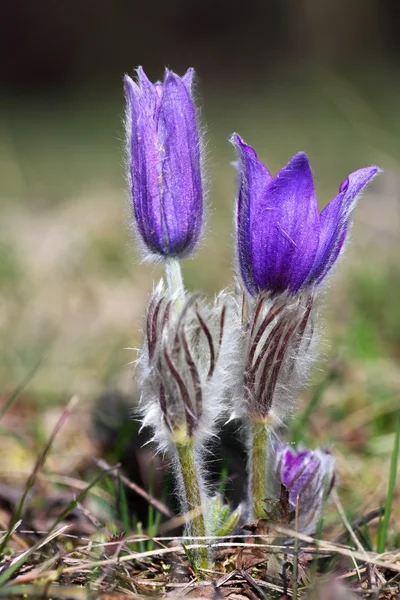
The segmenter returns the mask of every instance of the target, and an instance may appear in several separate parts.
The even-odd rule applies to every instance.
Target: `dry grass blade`
[[[131,481],[124,475],[118,471],[109,473],[118,480],[118,476],[122,482],[128,487],[142,497],[151,505],[156,509],[167,517],[172,518],[176,515],[164,504],[160,501],[151,496],[151,495],[135,483]],[[102,469],[107,471],[111,471],[117,469],[118,465],[112,467],[106,463],[103,459],[95,459],[96,464]]]
[[[18,520],[13,526],[13,527],[8,529],[5,534],[0,540],[0,545],[6,539],[7,535],[10,537],[14,535],[19,526],[22,522],[22,520]]]
[[[285,536],[293,537],[310,544],[314,544],[318,549],[348,557],[352,559],[356,559],[371,564],[400,573],[400,563],[386,562],[380,559],[383,556],[378,554],[364,551],[363,553],[336,544],[331,542],[318,540],[306,535],[298,533],[289,529],[281,527],[277,527],[276,532]]]
[[[360,542],[351,526],[351,525],[346,516],[344,508],[335,489],[332,492],[332,496],[344,525],[346,528],[356,546],[359,551],[365,553],[365,550]]]
[[[56,598],[62,600],[87,600],[95,597],[99,599],[110,600],[121,600],[124,598],[132,598],[132,600],[141,600],[145,596],[132,593],[128,595],[117,592],[109,592],[106,594],[98,594],[91,596],[87,589],[82,587],[74,586],[65,587],[41,585],[25,585],[21,586],[11,585],[0,588],[0,597],[10,598],[14,596],[29,598]]]
[[[52,533],[43,540],[40,540],[35,544],[28,550],[21,555],[14,559],[11,564],[4,572],[0,574],[0,586],[7,582],[12,576],[26,561],[34,552],[41,548],[64,532],[72,526],[70,525],[65,525],[57,531]]]
[[[56,424],[51,434],[47,443],[40,454],[36,462],[33,470],[26,484],[23,495],[13,516],[10,523],[9,528],[0,545],[0,554],[3,552],[13,531],[15,524],[20,520],[28,494],[35,484],[38,473],[42,467],[55,438],[79,400],[78,396],[73,396]]]
[[[82,502],[88,493],[97,483],[103,479],[108,472],[102,472],[96,477],[80,492],[76,498],[69,503],[57,518],[54,523],[50,530],[51,531],[71,513],[77,505],[78,505]],[[113,468],[115,467],[110,467],[110,472]]]

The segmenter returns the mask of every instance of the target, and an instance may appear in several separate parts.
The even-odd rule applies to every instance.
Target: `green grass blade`
[[[195,560],[192,554],[188,548],[182,542],[182,547],[184,551],[192,569],[197,576],[201,576]]]
[[[397,421],[395,437],[390,467],[388,488],[383,519],[380,521],[378,533],[377,548],[377,552],[381,553],[385,552],[386,544],[390,521],[393,500],[396,482],[398,464],[400,447],[400,416],[399,414]]]
[[[131,527],[129,513],[128,502],[127,498],[124,484],[121,479],[118,472],[118,502],[120,517],[121,518],[126,535],[130,534]]]
[[[75,499],[70,502],[57,518],[49,531],[53,531],[56,526],[60,523],[75,509],[78,504],[82,503],[89,491],[97,484],[104,479],[107,473],[101,472],[77,495]]]

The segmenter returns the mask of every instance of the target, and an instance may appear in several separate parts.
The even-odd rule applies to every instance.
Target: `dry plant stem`
[[[267,424],[263,421],[253,421],[252,425],[252,444],[251,442],[250,471],[251,475],[250,482],[251,489],[250,490],[253,514],[253,518],[257,519],[265,517],[265,503],[267,484],[268,434]]]
[[[203,512],[201,505],[201,497],[198,471],[196,467],[196,460],[193,441],[189,441],[186,443],[177,443],[176,447],[177,449],[183,482],[185,490],[187,509],[188,511],[197,510],[198,514],[192,519],[190,530],[193,537],[206,537],[206,531]],[[208,568],[208,553],[207,548],[199,548],[196,560],[199,568]]]

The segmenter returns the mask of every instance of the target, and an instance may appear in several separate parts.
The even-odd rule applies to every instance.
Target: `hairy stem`
[[[265,517],[265,504],[264,500],[267,494],[267,463],[268,441],[268,433],[267,424],[261,421],[256,421],[252,423],[252,440],[250,460],[250,471],[251,475],[250,482],[251,489],[250,490],[252,505],[253,518],[257,519]]]
[[[170,292],[178,297],[178,301],[176,305],[177,310],[181,309],[183,305],[184,295],[184,288],[182,274],[179,260],[175,258],[167,258],[165,261],[165,273],[167,285]]]
[[[190,534],[194,537],[202,537],[206,536],[206,531],[204,517],[202,509],[200,485],[200,475],[196,466],[196,459],[193,441],[186,443],[177,443],[177,449],[186,498],[186,508],[188,512],[194,511],[195,513],[190,522]],[[207,548],[199,548],[196,553],[196,562],[199,568],[208,568],[208,553]],[[203,543],[200,539],[198,543]]]

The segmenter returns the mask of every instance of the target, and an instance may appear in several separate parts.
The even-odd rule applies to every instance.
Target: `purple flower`
[[[360,193],[367,184],[380,171],[376,166],[360,169],[350,174],[340,187],[339,194],[319,213],[312,173],[306,153],[297,153],[274,178],[265,166],[258,160],[256,152],[241,139],[239,135],[234,134],[231,140],[239,156],[239,188],[237,214],[237,251],[242,278],[249,293],[256,296],[259,291],[277,293],[288,291],[295,294],[303,287],[320,283],[335,263],[343,247],[349,226],[350,217]]]
[[[302,531],[313,531],[319,519],[324,499],[333,488],[335,476],[333,456],[327,452],[319,449],[313,450],[304,449],[297,453],[288,446],[283,444],[278,446],[277,453],[277,473],[279,481],[288,489],[290,504],[295,511],[298,498],[299,514],[299,523]]]
[[[165,256],[184,256],[192,251],[200,235],[203,215],[203,194],[201,174],[201,149],[195,108],[192,96],[191,87],[194,71],[190,68],[182,78],[166,68],[163,84],[159,82],[152,84],[145,75],[143,69],[139,67],[137,84],[129,76],[125,76],[125,92],[127,104],[126,122],[128,161],[128,177],[138,231],[145,245],[152,253]]]

